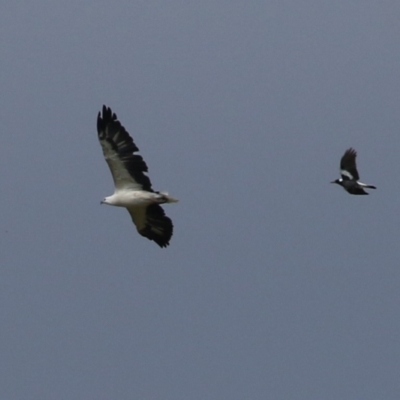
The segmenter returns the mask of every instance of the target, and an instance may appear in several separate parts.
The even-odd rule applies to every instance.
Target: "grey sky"
[[[307,400],[398,399],[400,391],[400,268],[399,226],[400,66],[400,3],[393,1],[292,0],[282,1],[85,1],[22,1],[4,2],[0,14],[0,118],[2,127],[0,153],[1,184],[0,299],[0,398],[5,400],[140,399],[165,400],[242,399]],[[101,199],[113,191],[112,180],[96,137],[96,115],[104,103],[112,108],[133,137],[149,167],[153,186],[181,199],[178,204],[164,207],[176,226],[170,247],[164,250],[138,235],[125,210],[99,205]],[[351,196],[329,181],[339,177],[339,160],[346,147],[356,147],[361,179],[378,187],[370,196]]]

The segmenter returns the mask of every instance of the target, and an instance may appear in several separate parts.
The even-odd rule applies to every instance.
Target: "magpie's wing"
[[[340,166],[340,172],[343,179],[344,180],[358,180],[359,176],[356,165],[356,160],[357,152],[352,148],[348,148],[345,152],[341,159]]]

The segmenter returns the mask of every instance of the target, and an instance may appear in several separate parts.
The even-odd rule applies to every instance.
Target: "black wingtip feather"
[[[154,204],[147,207],[146,218],[148,222],[145,228],[141,229],[139,232],[141,235],[153,241],[158,244],[162,248],[167,247],[173,234],[173,224],[170,218],[166,216],[164,211],[162,207],[158,204]]]
[[[99,132],[105,130],[108,124],[112,122],[117,121],[117,116],[116,114],[112,112],[111,108],[107,107],[103,104],[102,111],[103,112],[99,112],[97,118],[97,129]]]

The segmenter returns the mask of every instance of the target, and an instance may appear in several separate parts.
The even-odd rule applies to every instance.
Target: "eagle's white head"
[[[110,199],[111,196],[107,197],[106,197],[99,203],[102,204],[112,205],[112,201]]]

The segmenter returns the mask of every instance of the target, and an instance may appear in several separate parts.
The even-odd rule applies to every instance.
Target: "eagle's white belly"
[[[128,190],[130,191],[118,191],[111,196],[105,198],[103,203],[107,204],[121,207],[144,206],[148,205],[152,203],[158,203],[159,194],[155,193],[146,191],[134,191]]]

